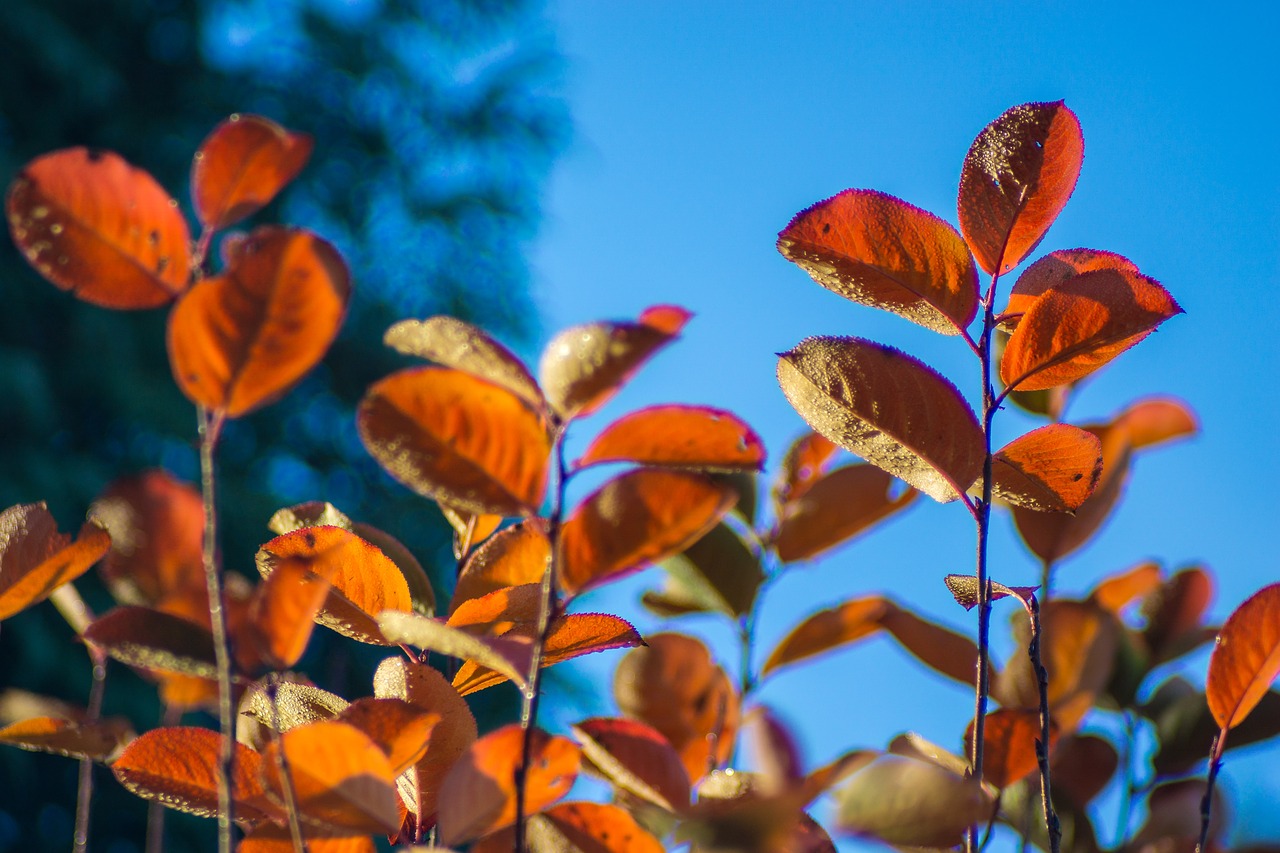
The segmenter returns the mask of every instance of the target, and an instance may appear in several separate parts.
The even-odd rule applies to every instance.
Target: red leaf
[[[43,503],[15,505],[0,513],[0,621],[46,599],[59,587],[76,579],[85,572],[106,553],[112,543],[106,531],[93,524],[85,524],[76,542],[57,531],[56,522]]]
[[[1001,790],[1020,780],[1037,768],[1036,744],[1041,734],[1041,725],[1038,710],[1001,708],[988,714],[985,718],[983,779]],[[971,720],[965,734],[967,752],[972,753],[974,737],[974,727]],[[1050,749],[1057,739],[1056,725],[1050,727]]]
[[[647,465],[727,470],[743,469],[758,470],[764,465],[765,451],[761,439],[748,425],[730,412],[708,407],[670,405],[649,407],[629,414],[608,425],[574,464],[574,469],[609,462],[630,462]]]
[[[250,215],[269,203],[281,189],[301,171],[312,151],[313,143],[310,136],[289,131],[269,119],[260,116],[234,114],[218,125],[204,141],[194,157],[191,174],[192,201],[199,221],[209,230],[221,230]]]
[[[983,269],[990,274],[1003,273],[1017,265],[1035,248],[1065,205],[1075,187],[1083,159],[1083,139],[1077,117],[1060,101],[1048,103],[1028,103],[1009,109],[989,125],[976,138],[964,160],[959,191],[959,217],[962,233]]]
[[[829,461],[839,447],[829,439],[816,432],[810,432],[795,441],[785,455],[778,473],[774,492],[777,503],[782,504],[799,499],[823,474]]]
[[[1210,710],[1215,720],[1224,731],[1239,725],[1256,706],[1280,672],[1280,584],[1273,584],[1260,590],[1244,602],[1228,617],[1221,630],[1210,660],[1206,684],[1206,694]]]
[[[324,357],[342,322],[350,294],[349,274],[342,258],[330,244],[306,231],[272,226],[256,229],[245,241],[222,275],[201,281],[184,296],[169,315],[168,348],[175,381],[190,400],[211,410],[221,410],[237,418],[282,395]]]
[[[1102,446],[1097,436],[1081,428],[1065,424],[1050,424],[1023,435],[1006,445],[994,454],[992,467],[993,493],[1002,500],[1017,506],[1040,511],[1064,512],[1077,510],[1093,492],[1101,475],[1103,463]]]
[[[862,464],[838,468],[813,481],[800,496],[780,506],[777,528],[772,537],[772,545],[779,559],[784,563],[810,559],[828,549],[843,543],[908,506],[919,493],[909,487],[894,496],[896,477],[872,465]]]
[[[113,152],[75,147],[47,154],[29,162],[11,183],[5,205],[12,236],[30,264],[56,286],[94,304],[110,308],[132,309],[164,306],[188,286],[190,235],[176,203],[150,174],[127,163]]]
[[[945,221],[890,195],[868,190],[847,190],[799,213],[779,235],[777,246],[783,256],[800,266],[820,285],[856,303],[884,309],[937,332],[950,335],[961,333],[976,315],[979,296],[977,270],[962,237]]]
[[[1002,325],[1015,326],[1022,316],[1038,298],[1053,287],[1060,285],[1082,273],[1103,269],[1110,269],[1139,273],[1138,267],[1125,257],[1111,252],[1089,249],[1070,249],[1054,251],[1034,262],[1021,274],[1011,290],[1008,304],[999,319]]]

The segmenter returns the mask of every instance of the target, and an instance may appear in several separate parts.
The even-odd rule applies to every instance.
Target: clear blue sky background
[[[697,312],[681,342],[662,354],[603,414],[582,424],[581,439],[624,411],[656,402],[705,403],[735,410],[763,434],[773,466],[803,425],[776,387],[774,355],[812,334],[853,334],[892,343],[940,368],[963,388],[976,389],[975,365],[962,345],[828,293],[776,253],[776,234],[798,210],[848,187],[874,187],[956,222],[955,197],[962,158],[976,133],[1005,109],[1021,102],[1065,99],[1083,124],[1087,155],[1077,191],[1037,252],[1080,246],[1119,251],[1167,286],[1187,311],[1083,387],[1068,415],[1076,421],[1105,418],[1144,394],[1178,394],[1200,413],[1202,436],[1141,457],[1119,511],[1095,543],[1060,566],[1057,589],[1082,593],[1101,577],[1153,557],[1172,568],[1203,560],[1219,580],[1213,615],[1220,620],[1254,590],[1276,580],[1277,385],[1273,374],[1280,362],[1280,148],[1277,144],[1275,36],[1280,24],[1272,4],[962,3],[711,2],[554,0],[548,10],[566,59],[565,84],[577,139],[556,173],[535,255],[538,296],[548,331],[592,319],[633,317],[648,304],[673,301]],[[811,766],[854,746],[878,747],[908,728],[956,750],[972,706],[969,692],[932,677],[886,640],[875,640],[777,676],[761,694],[796,730]],[[876,591],[909,601],[930,617],[969,632],[975,622],[955,605],[940,580],[948,572],[972,572],[973,529],[964,509],[923,500],[905,517],[778,582],[763,605],[761,656],[807,612]],[[1275,747],[1230,754],[1224,778],[1238,810],[1251,813],[1247,836],[1280,834]],[[1037,568],[1003,516],[993,534],[994,576],[1007,583],[1035,583]],[[656,569],[593,598],[586,605],[634,616],[645,631],[659,626],[638,607],[639,592],[660,582]],[[732,661],[727,632],[713,620],[697,618],[677,626],[708,638]],[[1011,412],[999,427],[1008,438],[1036,424]],[[1103,843],[1115,837],[1115,801],[1099,820]],[[617,658],[601,654],[583,665],[589,673],[609,672]],[[589,712],[611,712],[608,698]]]

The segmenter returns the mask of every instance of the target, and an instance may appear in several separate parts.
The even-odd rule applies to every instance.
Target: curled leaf
[[[107,532],[94,524],[86,524],[75,542],[68,536],[58,532],[56,522],[44,503],[14,505],[0,513],[0,621],[46,599],[60,586],[76,579],[106,554],[111,542]]]

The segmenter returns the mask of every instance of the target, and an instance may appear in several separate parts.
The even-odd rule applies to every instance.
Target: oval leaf
[[[669,581],[658,598],[668,601],[686,602],[697,611],[716,611],[737,618],[750,612],[764,577],[759,555],[729,526],[722,521],[681,553],[663,562]],[[652,597],[646,602],[652,605]]]
[[[450,607],[451,614],[464,602],[479,598],[502,588],[539,583],[546,572],[551,558],[551,545],[546,533],[546,521],[532,517],[500,531],[488,539],[468,557],[459,575]]]
[[[478,514],[535,515],[543,499],[551,444],[540,417],[521,400],[504,389],[460,371],[447,368],[427,367],[399,371],[370,387],[357,412],[357,425],[366,448],[393,477],[423,496]]]
[[[149,173],[131,165],[113,152],[78,147],[49,153],[29,162],[16,176],[8,191],[6,210],[12,236],[30,264],[50,282],[88,302],[105,307],[125,309],[148,308],[167,304],[187,287],[190,272],[188,227],[176,203]]]
[[[574,468],[609,462],[629,462],[646,465],[726,470],[760,470],[766,460],[762,440],[748,425],[730,412],[709,407],[670,405],[649,407],[629,414],[608,425],[574,464]]]
[[[571,595],[679,553],[709,531],[734,504],[737,496],[726,486],[695,474],[655,469],[633,470],[609,481],[579,505],[562,527],[557,571],[561,588]]]
[[[337,719],[360,730],[367,735],[386,753],[392,769],[392,774],[397,776],[424,756],[432,731],[442,718],[439,713],[429,712],[402,699],[365,697],[357,700],[342,710]]]
[[[960,182],[958,211],[961,231],[982,268],[990,274],[1003,273],[1017,265],[1035,248],[1065,205],[1076,185],[1083,159],[1083,138],[1077,117],[1062,102],[1028,103],[1008,109],[977,136],[964,161]]]
[[[850,189],[799,213],[780,234],[776,245],[784,257],[800,266],[820,285],[856,303],[887,310],[934,331],[949,335],[961,333],[975,317],[979,299],[977,269],[963,239],[948,223],[897,198],[875,191]]]
[[[574,733],[582,743],[583,755],[588,761],[587,768],[601,775],[619,788],[672,813],[679,813],[688,807],[690,800],[690,783],[680,757],[665,737],[655,729],[639,721],[609,718],[594,718],[573,726]]]
[[[779,357],[778,378],[783,391],[795,409],[815,431],[941,502],[954,500],[980,476],[985,455],[981,426],[956,387],[929,367],[893,348],[858,338],[813,337]]]
[[[282,188],[300,172],[310,156],[313,146],[311,136],[290,131],[262,116],[234,114],[215,128],[203,142],[194,157],[191,174],[192,202],[198,219],[210,231],[223,229],[252,214],[270,202]]]
[[[1103,269],[1114,269],[1135,273],[1139,272],[1138,267],[1130,260],[1118,254],[1105,251],[1081,248],[1054,251],[1034,262],[1021,274],[1011,290],[1007,306],[999,318],[1000,323],[1012,329],[1036,300],[1047,291],[1085,272]]]
[[[915,847],[952,847],[961,843],[964,833],[970,826],[990,820],[995,807],[994,799],[979,783],[932,763],[902,756],[887,755],[879,758],[853,775],[847,784],[836,791],[838,827],[843,831],[874,838],[891,844]]]
[[[526,655],[510,654],[501,643],[490,643],[468,632],[431,618],[403,612],[387,611],[379,617],[378,622],[384,636],[394,643],[407,643],[421,649],[471,661],[494,670],[515,682],[521,689],[525,688],[525,674],[528,669]]]
[[[1007,388],[1023,391],[1041,390],[1073,382],[1094,372],[1146,337],[1162,322],[1184,311],[1156,280],[1128,270],[1104,269],[1080,274],[1048,290],[1030,305],[1007,344],[1000,365],[1001,380]]]
[[[1125,430],[1131,444],[1136,449],[1154,446],[1197,434],[1199,430],[1199,423],[1195,414],[1185,402],[1175,398],[1152,397],[1141,400],[1129,406],[1117,421],[1117,425]]]
[[[126,606],[113,609],[95,620],[84,633],[84,639],[106,652],[109,656],[126,664],[160,672],[197,676],[203,678],[217,678],[217,671],[212,634],[208,628],[171,614],[142,607]]]
[[[994,453],[992,464],[993,495],[1009,504],[1039,511],[1064,512],[1076,511],[1093,492],[1101,475],[1103,462],[1101,441],[1092,432],[1067,424],[1051,424],[1026,433]]]
[[[813,481],[800,497],[783,504],[780,509],[778,526],[772,536],[772,547],[783,563],[809,559],[848,540],[908,506],[919,492],[907,488],[894,496],[896,478],[879,468],[869,464],[847,466],[836,469]]]
[[[805,619],[784,638],[770,654],[761,670],[762,677],[781,667],[825,652],[875,633],[881,629],[880,620],[893,604],[879,595],[851,600],[836,607],[821,611]]]
[[[1002,789],[1020,780],[1038,767],[1036,745],[1042,732],[1038,710],[1026,709],[1000,708],[988,714],[984,723],[983,779],[995,787]],[[965,732],[966,754],[973,754],[974,726],[971,720]],[[1050,749],[1057,739],[1056,727],[1050,727]]]
[[[76,579],[106,554],[111,542],[107,532],[94,524],[86,524],[75,542],[57,531],[56,522],[44,503],[14,505],[0,513],[0,621],[48,598],[59,587]]]
[[[201,281],[184,296],[169,315],[168,346],[173,375],[185,395],[197,404],[237,418],[282,395],[321,360],[339,330],[350,294],[349,274],[341,256],[330,244],[307,231],[272,226],[255,230],[242,244],[223,275]]]
[[[134,737],[129,723],[122,719],[74,722],[54,717],[37,717],[16,722],[0,729],[0,742],[26,750],[45,752],[69,757],[105,761]]]
[[[1244,720],[1266,693],[1280,671],[1280,584],[1273,584],[1260,590],[1239,606],[1224,623],[1211,656],[1206,685],[1207,701],[1215,720],[1225,732]]]

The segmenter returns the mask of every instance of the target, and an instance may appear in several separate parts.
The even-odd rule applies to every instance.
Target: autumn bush
[[[372,384],[356,414],[363,444],[393,478],[439,507],[455,530],[454,587],[438,597],[419,561],[389,534],[321,500],[279,510],[266,524],[255,586],[220,564],[216,475],[219,440],[227,423],[278,399],[326,354],[353,294],[343,257],[320,236],[284,225],[228,230],[268,204],[306,165],[312,141],[258,116],[231,116],[198,147],[190,176],[195,239],[177,202],[146,173],[113,153],[72,147],[30,161],[10,185],[6,209],[11,235],[32,265],[53,284],[105,309],[168,308],[168,350],[175,383],[196,407],[202,478],[197,487],[152,470],[107,485],[74,541],[39,502],[12,507],[0,515],[0,620],[50,598],[85,642],[94,682],[85,706],[31,695],[0,733],[4,743],[81,759],[76,848],[88,847],[94,764],[105,764],[124,788],[161,806],[216,818],[220,850],[375,850],[375,839],[491,851],[774,851],[833,851],[831,835],[806,812],[823,792],[834,792],[833,831],[904,847],[980,849],[1001,831],[1053,852],[1102,849],[1090,815],[1105,787],[1121,788],[1123,850],[1223,849],[1226,828],[1212,785],[1226,749],[1277,734],[1280,584],[1261,589],[1218,628],[1204,623],[1213,585],[1208,570],[1144,563],[1113,574],[1080,599],[1050,595],[1055,565],[1091,539],[1120,498],[1134,455],[1197,431],[1195,415],[1176,398],[1140,397],[1106,422],[1076,426],[1063,421],[1074,386],[1182,311],[1172,296],[1129,259],[1097,249],[1054,250],[1025,267],[1002,298],[998,284],[1032,254],[1075,187],[1084,152],[1079,121],[1061,102],[1015,106],[982,130],[962,163],[957,230],[940,218],[880,192],[848,189],[799,213],[778,235],[778,249],[826,289],[954,338],[973,357],[968,396],[936,369],[883,343],[851,337],[809,338],[779,356],[778,383],[812,431],[797,439],[764,484],[765,447],[732,412],[694,405],[647,406],[597,428],[580,457],[568,459],[565,438],[679,334],[691,316],[676,305],[649,306],[633,320],[592,322],[557,333],[534,371],[480,328],[447,316],[399,322],[386,332],[386,345],[425,362]],[[950,749],[907,733],[882,746],[856,748],[817,768],[804,767],[788,728],[755,696],[779,672],[883,631],[938,674],[975,687],[975,716]],[[867,595],[806,614],[774,649],[757,649],[756,624],[776,578],[908,509],[925,496],[971,514],[977,543],[974,574],[939,577],[977,622],[971,639],[884,595]],[[656,563],[664,573],[641,603],[664,618],[711,613],[731,626],[740,648],[722,657],[687,633],[640,635],[624,617],[577,610],[578,595]],[[619,654],[612,691],[620,716],[588,719],[556,734],[538,726],[544,667],[598,651]],[[316,624],[385,652],[365,696],[337,696],[296,670]],[[102,716],[109,658],[155,682],[171,724],[136,732],[137,721]],[[1000,584],[986,557],[992,507],[1005,507],[1043,573],[1038,588]],[[466,697],[507,681],[520,691],[520,722],[481,733]],[[1010,660],[992,661],[989,616],[1001,598],[1022,607]],[[1007,403],[1046,418],[1046,424],[995,449],[992,426]],[[78,596],[74,581],[96,564],[118,605],[97,615]],[[1162,668],[1217,638],[1204,686]],[[566,801],[580,772],[600,778],[611,802]],[[1104,714],[1124,722],[1121,743],[1085,727]],[[217,716],[217,728],[180,723],[204,710]],[[147,849],[165,844],[156,807]],[[579,482],[600,484],[574,504],[567,490]],[[1148,758],[1136,748],[1138,727],[1155,741]],[[1130,809],[1148,817],[1131,835]]]

